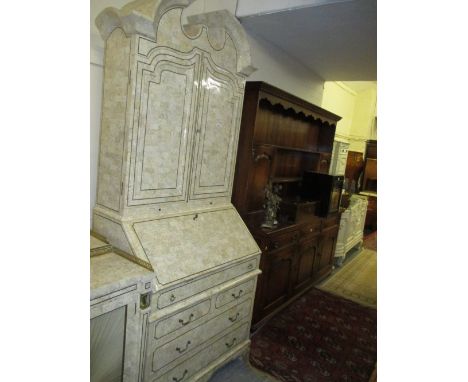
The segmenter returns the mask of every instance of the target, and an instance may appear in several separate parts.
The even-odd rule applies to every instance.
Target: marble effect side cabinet
[[[351,249],[359,244],[362,244],[363,238],[365,220],[368,202],[367,197],[358,195],[352,195],[350,199],[350,203],[347,209],[341,214],[340,223],[335,252],[335,262],[339,265],[341,265],[346,255]]]
[[[142,340],[142,329],[150,313],[149,298],[153,291],[152,283],[153,273],[129,260],[124,257],[103,238],[98,238],[91,236],[90,280],[90,320],[91,347],[90,351],[91,367],[90,382],[109,381],[138,381],[141,367],[141,361],[139,356]]]
[[[248,352],[253,300],[257,281],[260,250],[231,202],[231,197],[246,76],[255,71],[250,62],[250,52],[244,29],[229,11],[219,11],[189,16],[185,24],[183,12],[194,0],[139,0],[128,4],[121,9],[107,8],[96,18],[96,24],[106,44],[97,201],[93,214],[93,231],[103,236],[126,257],[152,273],[151,302],[143,323],[139,350],[140,368],[135,381],[206,381],[214,370],[230,360]]]

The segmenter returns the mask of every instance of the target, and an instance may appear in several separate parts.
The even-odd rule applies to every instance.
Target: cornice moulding
[[[127,36],[139,34],[156,41],[160,20],[166,12],[178,8],[185,8],[196,0],[137,0],[119,9],[112,7],[106,8],[96,17],[95,24],[105,42],[115,28],[121,28]],[[207,38],[215,50],[222,50],[228,34],[232,39],[238,52],[236,67],[239,74],[249,76],[257,69],[251,65],[250,47],[245,31],[233,14],[226,10],[215,11],[188,16],[186,25],[181,26],[183,33],[193,40],[200,37],[202,30],[206,29]]]

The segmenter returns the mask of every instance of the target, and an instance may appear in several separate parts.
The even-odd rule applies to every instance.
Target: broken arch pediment
[[[162,18],[170,11],[179,8],[181,15],[184,9],[194,2],[194,0],[136,0],[119,9],[112,7],[103,10],[96,19],[96,25],[103,39],[107,39],[114,29],[121,28],[127,36],[138,34],[157,41],[159,33],[170,33],[174,31],[164,31],[160,30]],[[223,49],[228,38],[232,41],[237,53],[237,60],[236,67],[237,73],[247,76],[256,70],[251,64],[250,48],[245,31],[237,19],[227,9],[189,16],[187,24],[182,25],[182,16],[178,20],[178,27],[183,35],[192,40],[206,40],[214,51],[218,51]]]

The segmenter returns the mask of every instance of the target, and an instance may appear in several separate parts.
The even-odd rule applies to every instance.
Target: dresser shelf
[[[331,272],[339,221],[339,213],[322,218],[315,216],[318,201],[305,201],[299,198],[304,171],[310,171],[328,174],[332,155],[336,125],[340,117],[308,102],[263,82],[246,82],[232,201],[247,225],[262,251],[260,266],[263,273],[259,276],[254,306],[253,320],[254,328],[258,328],[262,323],[305,291]],[[277,217],[278,225],[270,229],[260,228],[264,218],[264,191],[269,181],[282,185],[280,195],[282,199]]]

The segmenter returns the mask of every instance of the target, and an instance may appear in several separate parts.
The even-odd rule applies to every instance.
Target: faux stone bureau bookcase
[[[225,10],[190,16],[183,26],[184,10],[194,1],[188,0],[140,0],[128,4],[121,9],[107,8],[96,18],[96,24],[106,44],[105,58],[97,200],[93,213],[93,230],[107,239],[112,246],[127,254],[127,258],[153,272],[153,292],[148,319],[142,324],[140,350],[141,367],[137,379],[141,381],[169,381],[206,380],[217,367],[248,351],[253,299],[257,280],[260,250],[231,202],[231,197],[246,76],[255,71],[250,62],[250,50],[244,30],[234,16]]]

